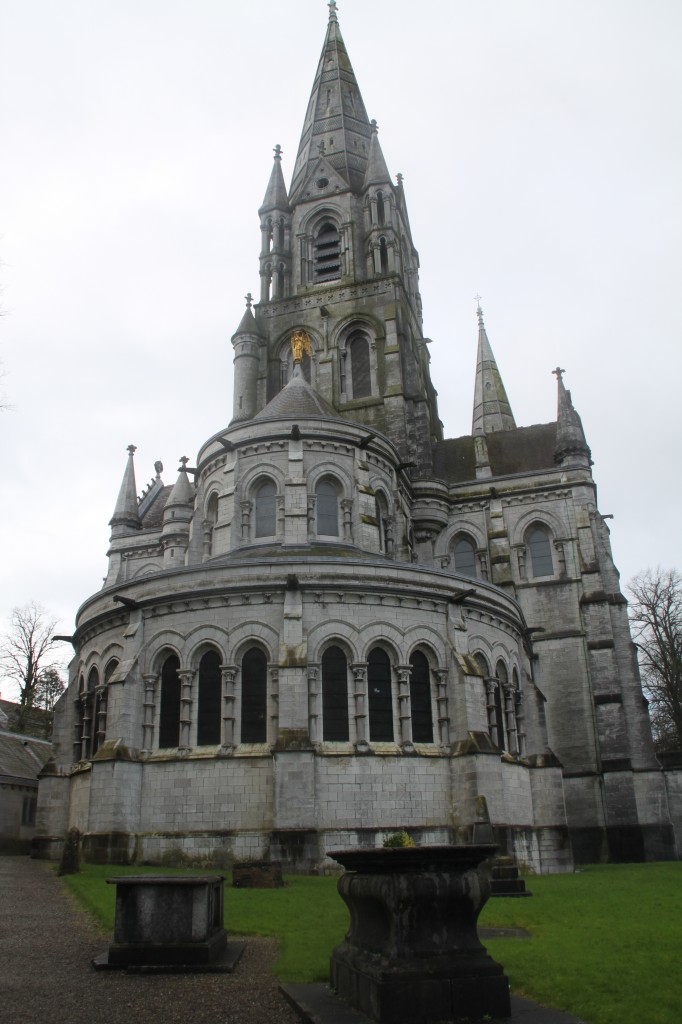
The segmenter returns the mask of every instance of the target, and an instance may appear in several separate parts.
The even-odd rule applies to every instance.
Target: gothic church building
[[[289,870],[325,870],[328,849],[378,844],[394,829],[405,826],[419,842],[471,842],[491,824],[501,848],[535,871],[568,871],[576,862],[673,858],[682,835],[682,786],[657,763],[606,523],[597,509],[589,446],[559,369],[557,422],[517,427],[480,312],[471,436],[444,439],[423,331],[418,269],[402,181],[390,178],[374,122],[368,118],[333,5],[288,190],[278,146],[260,215],[260,298],[247,308],[234,334],[234,417],[203,444],[192,468],[183,460],[176,482],[164,485],[160,471],[138,498],[132,445],[114,511],[105,584],[78,609],[69,686],[56,711],[54,756],[41,774],[36,853],[56,857],[68,827],[79,828],[89,860],[228,864],[233,859],[279,858]]]

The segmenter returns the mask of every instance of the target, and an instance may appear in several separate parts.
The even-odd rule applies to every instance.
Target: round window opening
[[[322,189],[328,186],[329,182],[328,178],[324,177],[317,178],[316,184],[319,189]]]

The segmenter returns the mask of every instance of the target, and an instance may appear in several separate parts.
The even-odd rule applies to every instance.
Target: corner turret
[[[187,468],[188,458],[182,457],[178,478],[165,505],[163,513],[163,523],[161,541],[163,549],[164,567],[184,566],[189,542],[191,521],[193,517],[195,492],[189,481]]]
[[[134,454],[137,447],[131,444],[128,448],[128,458],[114,512],[109,524],[112,528],[111,539],[125,536],[140,529],[142,524],[139,516],[134,464]]]
[[[274,163],[264,199],[259,211],[261,226],[261,252],[260,256],[261,302],[265,302],[272,298],[281,298],[291,293],[291,212],[282,170],[282,150],[279,144],[274,149]]]
[[[563,381],[564,370],[558,366],[553,372],[557,376],[558,396],[556,444],[554,456],[555,462],[562,466],[584,467],[588,469],[592,464],[590,449],[586,441],[580,417],[573,406],[570,391],[565,388]]]
[[[234,382],[232,423],[253,418],[257,409],[257,387],[261,346],[263,342],[252,308],[253,298],[249,292],[246,297],[246,309],[238,328],[231,340],[234,350]]]

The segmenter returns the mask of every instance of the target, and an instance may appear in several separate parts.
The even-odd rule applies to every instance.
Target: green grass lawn
[[[515,993],[570,1012],[593,1024],[679,1024],[682,1018],[682,863],[643,865],[592,866],[572,875],[532,877],[526,883],[533,895],[530,899],[495,898],[486,903],[480,924],[526,927],[533,939],[487,940],[486,945],[492,956],[503,964]],[[229,931],[241,934],[276,935],[280,940],[280,956],[275,969],[280,980],[308,982],[328,979],[328,956],[347,930],[348,913],[336,890],[336,879],[290,876],[284,889],[272,890],[225,889],[225,924]],[[118,874],[159,870],[86,865],[79,875],[68,876],[63,880],[106,930],[113,929],[115,889],[103,880]]]

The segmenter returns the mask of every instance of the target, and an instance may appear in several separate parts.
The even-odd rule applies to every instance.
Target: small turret
[[[261,247],[260,262],[261,292],[260,301],[265,302],[271,299],[284,297],[290,293],[291,253],[291,212],[282,170],[282,150],[279,144],[274,149],[274,163],[264,199],[259,211],[261,226]]]
[[[261,347],[263,340],[260,334],[257,322],[252,311],[253,298],[249,292],[246,297],[246,309],[238,328],[231,340],[234,350],[234,383],[232,423],[253,418],[256,412],[257,388]]]
[[[558,394],[557,421],[557,431],[554,458],[556,463],[562,466],[569,466],[589,468],[592,464],[590,449],[586,441],[580,417],[573,406],[570,391],[565,388],[563,381],[564,370],[558,366],[553,372],[557,376]]]
[[[515,429],[516,425],[509,401],[487,335],[483,319],[483,312],[479,302],[477,312],[479,331],[472,432],[475,435]]]
[[[187,456],[180,459],[181,466],[177,480],[165,505],[163,513],[162,542],[164,553],[164,567],[184,566],[189,543],[190,529],[194,511],[194,489],[189,481],[187,469]]]
[[[131,444],[128,448],[128,458],[114,512],[109,524],[112,528],[111,539],[128,535],[140,529],[141,523],[138,508],[137,493],[135,477],[134,460],[135,446]]]

